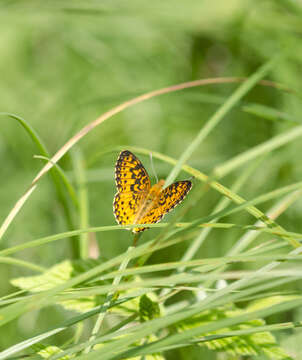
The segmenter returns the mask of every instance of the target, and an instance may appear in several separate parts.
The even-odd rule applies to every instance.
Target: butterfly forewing
[[[118,192],[132,192],[149,191],[151,185],[149,176],[146,170],[138,158],[128,150],[126,150],[121,152],[116,163],[115,168],[115,179]]]
[[[123,225],[128,224],[133,224],[137,214],[149,191],[151,186],[150,180],[147,172],[138,158],[129,151],[126,150],[121,152],[116,163],[115,170],[115,179],[118,192],[114,198],[113,208],[115,217],[118,223]]]

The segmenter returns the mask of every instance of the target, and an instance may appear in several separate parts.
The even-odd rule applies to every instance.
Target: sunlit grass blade
[[[287,261],[293,260],[302,261],[302,257],[299,255],[258,255],[252,256],[248,254],[247,255],[241,254],[243,255],[231,256],[226,256],[219,258],[205,258],[198,260],[179,261],[175,262],[151,265],[145,265],[138,268],[136,267],[123,270],[117,270],[101,276],[92,281],[111,279],[118,275],[126,276],[131,275],[141,275],[147,273],[151,273],[161,271],[166,271],[176,269],[181,266],[194,270],[203,271],[207,271],[207,265],[212,265],[233,264],[243,262],[243,263],[269,261],[273,261],[277,260],[284,261],[289,260]],[[205,269],[203,269],[205,265]]]
[[[10,113],[0,112],[0,116],[5,116],[15,120],[22,126],[33,142],[42,155],[48,157],[49,155],[45,145],[39,135],[29,123],[21,117],[17,115]]]
[[[42,272],[46,269],[43,267],[27,261],[19,259],[7,257],[0,257],[0,263],[13,265],[25,268],[32,270],[36,272]]]
[[[182,261],[186,261],[192,259],[212,229],[210,227],[202,230],[196,239],[191,243],[181,259]],[[255,169],[258,165],[262,162],[263,158],[259,160],[261,161],[256,161],[250,165],[247,169],[245,169],[235,182],[231,189],[232,192],[237,193],[244,184]],[[228,197],[223,197],[219,202],[214,209],[212,213],[218,213],[224,209],[231,201]],[[210,221],[212,222],[217,222],[219,219],[219,217]],[[183,267],[178,270],[182,271]]]
[[[286,196],[282,199],[275,205],[268,210],[267,215],[270,219],[275,219],[287,209],[294,202],[298,200],[302,194],[302,190],[298,190]],[[251,242],[255,240],[260,233],[253,231],[248,231],[240,238],[228,252],[227,255],[237,255],[249,246]],[[213,285],[213,282],[210,280],[205,282],[204,286],[209,287]],[[226,267],[225,265],[214,271],[218,272],[223,271]],[[261,225],[261,221],[257,221],[254,226],[256,227]]]
[[[105,311],[108,308],[104,306],[99,306],[99,307],[80,315],[75,316],[72,318],[66,321],[61,325],[29,339],[21,342],[1,352],[0,353],[0,359],[5,359],[21,351],[30,347],[34,344],[41,342],[46,339],[65,330],[71,326],[88,318],[101,312]]]
[[[68,178],[67,176],[62,169],[58,164],[54,164],[54,166],[60,175],[61,178],[65,186],[70,198],[72,201],[76,209],[79,206],[77,197],[76,192],[71,182]],[[47,162],[51,160],[49,158],[45,156],[35,155],[34,158],[43,160]]]
[[[54,356],[53,360],[59,359],[59,356],[70,355],[84,348],[88,345],[93,345],[99,343],[103,343],[116,337],[131,336],[131,334],[137,334],[137,340],[140,336],[140,332],[143,330],[149,331],[151,334],[152,328],[152,323],[165,322],[167,321],[164,319],[159,319],[151,322],[149,329],[146,323],[141,324],[134,328],[130,329],[121,330],[116,334],[112,333],[103,335],[92,341],[88,341],[73,347],[65,351],[59,355]],[[252,288],[235,293],[237,294],[231,298],[227,298],[225,297],[221,299],[222,303],[228,303],[228,301],[235,301],[235,298],[240,298],[249,294],[259,291],[263,291],[272,287],[279,286],[287,282],[287,279],[283,279],[279,280],[273,280],[265,284],[261,284]],[[172,311],[171,317],[178,317],[181,312],[174,314]],[[183,309],[186,313],[189,307],[187,306]],[[215,303],[207,308],[216,307]],[[194,309],[191,310],[195,311]]]
[[[176,349],[203,343],[210,341],[215,341],[215,340],[238,336],[243,336],[271,331],[283,331],[281,330],[300,328],[302,324],[298,322],[288,322],[286,323],[281,323],[270,325],[259,326],[243,330],[237,330],[215,335],[202,336],[202,337],[195,339],[187,339],[186,341],[180,342],[179,341],[170,345],[165,345],[157,348],[157,353],[161,353],[165,351]],[[130,350],[122,356],[130,357],[134,355],[145,356],[150,354],[150,350],[143,345],[141,346]]]
[[[64,211],[66,221],[70,229],[74,229],[74,225],[73,223],[71,214],[67,200],[61,185],[61,178],[62,174],[55,166],[51,172],[51,177],[55,186],[57,194],[59,200],[62,204]],[[19,116],[9,113],[0,113],[0,115],[7,116],[19,122],[25,130],[30,137],[43,157],[49,158],[49,154],[43,142],[36,131],[34,129],[28,122]],[[18,206],[14,207],[14,208],[11,214],[7,219],[7,225],[16,216],[19,210],[23,205],[34,190],[36,186],[32,186],[26,193],[25,195],[21,197],[18,201]],[[3,229],[0,228],[0,242],[4,233],[2,230],[4,230],[5,232],[6,224]],[[62,178],[64,183],[64,176],[63,178]]]
[[[216,167],[214,170],[214,176],[219,178],[225,176],[233,170],[237,168],[241,165],[246,164],[246,162],[262,154],[269,152],[286,144],[302,136],[302,126],[295,126],[290,130],[284,133],[280,134],[269,140],[245,152],[241,153],[237,156],[233,158],[221,165]]]
[[[161,228],[168,226],[170,223],[163,223],[159,224],[151,224],[129,225],[124,226],[118,225],[94,227],[66,232],[52,235],[38,239],[26,242],[26,243],[14,246],[0,251],[0,256],[5,256],[27,249],[32,248],[71,237],[84,233],[91,232],[98,232],[118,230],[124,230],[128,228],[140,227]],[[267,233],[282,237],[293,237],[297,239],[301,239],[302,234],[283,230],[266,228],[260,226],[250,225],[244,225],[229,223],[202,223],[203,219],[194,220],[194,223],[175,223],[176,227],[182,229],[182,227],[185,231],[192,230],[196,230],[196,227],[207,228],[215,228],[224,229],[237,228],[245,230],[253,230]],[[165,244],[162,243],[155,246],[153,242],[149,242],[153,245],[153,250],[170,246],[175,243],[172,241]]]
[[[175,179],[184,164],[186,164],[189,159],[195,150],[199,147],[202,142],[208,135],[219,123],[223,118],[240,100],[243,96],[247,94],[249,90],[271,70],[276,64],[276,62],[280,60],[280,56],[278,55],[273,58],[263,65],[241,85],[237,89],[224,103],[207,122],[205,126],[200,130],[198,134],[182,154],[179,159],[177,163],[170,173],[166,180],[167,185],[171,184]]]
[[[51,290],[36,295],[28,301],[24,300],[17,303],[4,308],[0,310],[0,326],[14,319],[24,313],[38,306],[42,307],[54,301],[55,302],[54,296],[60,292],[73,286],[89,279],[99,274],[103,271],[111,267],[120,264],[124,260],[126,256],[133,258],[139,256],[147,251],[151,251],[148,242],[132,250],[128,254],[123,254],[112,259],[68,281],[62,285],[58,286]],[[160,247],[164,247],[162,243]]]
[[[283,198],[270,208],[267,212],[267,216],[272,219],[276,219],[280,215],[290,206],[301,197],[302,191],[298,190],[291,193]],[[258,236],[257,232],[249,231],[242,236],[236,243],[233,247],[228,254],[230,255],[234,255],[239,253],[248,247],[253,240]],[[253,225],[256,227],[261,225],[260,220]]]
[[[300,121],[293,116],[270,107],[266,105],[260,104],[247,104],[243,106],[242,105],[242,110],[246,112],[259,117],[262,118],[273,121],[284,121],[292,123],[297,125],[301,124],[301,121]]]
[[[89,340],[92,341],[95,339],[100,329],[106,314],[106,312],[105,311],[100,314],[99,315],[96,322],[94,326],[90,337]],[[126,257],[121,264],[119,268],[120,274],[116,274],[113,281],[112,285],[115,286],[119,284],[122,278],[124,270],[125,270],[127,266],[130,259]],[[118,297],[118,293],[114,292],[108,292],[107,298],[106,299],[104,303],[104,306],[111,307],[113,303]],[[90,345],[85,349],[85,353],[89,353],[91,349]],[[128,252],[132,250],[132,247],[128,247]]]
[[[302,299],[297,299],[263,309],[232,318],[215,322],[192,329],[178,334],[172,335],[158,341],[154,344],[148,344],[143,347],[150,354],[157,352],[159,347],[167,346],[173,344],[184,341],[193,337],[222,328],[226,327],[255,318],[262,317],[285,311],[301,306],[302,302]],[[126,350],[127,346],[139,338],[147,335],[150,331],[151,323],[148,327],[142,325],[140,330],[135,330],[130,334],[124,338],[116,340],[109,344],[104,346],[100,349],[90,353],[78,357],[80,360],[93,359],[102,357],[103,360],[107,360],[112,359],[115,355],[115,358],[122,358],[123,352]],[[179,317],[177,313],[170,317],[172,317],[175,323]],[[171,319],[166,318],[161,320],[167,320],[161,322],[170,323]],[[136,351],[134,350],[131,355],[137,355]],[[157,326],[154,325],[153,331],[156,331]],[[119,353],[122,357],[116,357]],[[190,313],[188,309],[186,313]],[[182,318],[184,314],[180,317]]]
[[[83,155],[79,149],[74,149],[71,153],[72,162],[73,162],[76,180],[77,181],[79,204],[79,226],[82,230],[89,227],[89,211],[88,192],[85,172]],[[79,253],[81,258],[84,259],[88,258],[89,252],[89,233],[82,233],[79,238]]]

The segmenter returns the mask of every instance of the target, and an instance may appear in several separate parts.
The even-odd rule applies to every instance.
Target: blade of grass
[[[247,104],[242,107],[242,111],[246,112],[259,117],[273,121],[285,121],[290,122],[297,125],[301,124],[301,121],[297,120],[295,117],[265,105],[261,104],[255,104],[249,103],[251,104]]]
[[[76,194],[76,192],[72,184],[62,169],[58,164],[54,164],[54,166],[60,175],[61,178],[66,188],[75,208],[77,208],[79,207],[78,200]],[[34,158],[43,160],[49,162],[50,160],[48,157],[39,155],[34,155]]]
[[[257,255],[253,256],[244,254],[244,255],[231,256],[227,256],[215,258],[205,258],[198,260],[179,261],[173,262],[164,263],[152,265],[145,265],[141,267],[137,268],[137,267],[125,269],[124,271],[117,270],[110,272],[95,279],[91,282],[101,281],[113,278],[118,275],[126,276],[131,275],[139,275],[143,274],[156,272],[161,271],[167,271],[172,269],[176,269],[181,265],[187,268],[192,268],[191,270],[205,271],[203,265],[211,264],[212,265],[231,264],[243,262],[252,262],[280,260],[280,261],[291,260],[298,260],[302,261],[302,257],[297,255]]]
[[[107,309],[104,305],[98,307],[86,312],[83,314],[75,316],[70,319],[66,321],[60,326],[47,331],[37,336],[36,336],[12,346],[4,351],[0,352],[0,360],[5,359],[16,353],[28,348],[37,343],[39,343],[46,339],[67,329],[71,326],[76,324],[82,321]]]
[[[202,230],[197,238],[191,243],[181,259],[181,261],[187,261],[193,258],[196,253],[207,237],[211,230],[210,227]],[[235,182],[231,189],[232,192],[237,193],[257,167],[262,162],[264,158],[263,157],[258,160],[254,162],[244,171],[242,173]],[[225,207],[229,204],[231,200],[226,197],[222,198],[214,209],[213,213],[221,212]],[[213,223],[219,221],[219,217],[210,221]],[[183,271],[185,269],[180,267],[179,271]]]
[[[274,305],[267,308],[255,311],[248,313],[229,319],[219,320],[206,325],[202,325],[193,329],[187,330],[181,333],[169,336],[156,342],[152,344],[147,344],[143,347],[145,351],[147,350],[151,354],[158,351],[158,346],[165,346],[176,343],[191,339],[195,336],[213,331],[247,321],[257,318],[261,318],[281,312],[284,312],[295,308],[300,306],[302,302],[302,299],[297,299],[280,304]],[[131,357],[137,355],[137,353],[134,349],[131,353]],[[95,357],[81,357],[78,359],[92,359]],[[110,357],[105,356],[101,359],[105,360],[110,359]],[[114,359],[120,359],[121,357],[117,357]],[[125,354],[120,354],[122,356]]]
[[[89,227],[89,215],[88,192],[84,164],[84,160],[81,151],[78,149],[72,149],[71,156],[75,173],[76,183],[77,181],[79,204],[79,226],[81,229],[85,229]],[[87,259],[89,254],[89,233],[85,232],[80,235],[79,240],[79,250],[80,258]]]
[[[115,354],[119,351],[123,351],[127,346],[150,333],[158,330],[164,326],[167,326],[199,313],[200,312],[207,309],[208,304],[212,306],[216,304],[225,300],[226,300],[226,295],[230,293],[230,291],[237,290],[247,285],[251,282],[253,275],[250,275],[242,279],[236,281],[224,288],[202,300],[197,303],[191,308],[182,311],[173,315],[162,318],[149,321],[145,326],[137,327],[137,331],[135,331],[130,335],[125,338],[114,341],[111,344],[103,346],[101,349],[94,352],[94,356],[91,356],[92,353],[80,357],[80,359],[93,359],[95,355],[102,356],[102,360],[110,359],[111,355]],[[280,264],[279,262],[273,262],[257,270],[256,273],[269,271],[271,270]],[[214,331],[217,325],[216,321],[209,324],[210,329],[206,327],[205,332]],[[182,337],[176,339],[174,334],[169,340],[170,343],[172,337],[172,342],[181,341]],[[295,255],[301,252],[302,248],[293,250],[290,254]],[[302,303],[301,299],[289,303],[294,304],[297,306]],[[259,317],[265,316],[262,309],[261,313],[254,316]],[[240,294],[235,294],[233,298],[240,296]],[[271,307],[266,311],[271,311],[273,307]],[[191,332],[189,336],[195,336]],[[283,309],[284,311],[284,302],[283,305]],[[232,323],[232,320],[228,325]],[[197,330],[201,330],[199,327]]]
[[[208,217],[203,218],[203,221],[209,221],[210,218],[219,218],[230,215],[242,210],[244,208],[246,208],[251,205],[256,205],[276,198],[282,195],[293,191],[294,190],[300,189],[302,186],[302,182],[297,182],[272,191],[259,196],[251,200],[245,202],[235,207],[228,207],[223,210],[217,212],[208,216]]]
[[[279,312],[283,312],[301,306],[302,302],[302,299],[298,299],[271,306],[267,308],[251,312],[231,318],[220,320],[185,331],[184,332],[168,336],[154,343],[144,345],[144,350],[147,350],[151,354],[157,352],[159,347],[168,346],[168,345],[177,343],[191,339],[195,336],[231,326],[240,323],[257,318],[265,317]],[[150,331],[150,327],[144,327],[146,328],[134,331],[125,338],[113,341],[109,344],[105,344],[103,347],[88,354],[82,355],[77,358],[80,360],[88,360],[98,358],[102,358],[102,360],[115,360],[123,358],[126,354],[129,355],[127,348],[127,346],[141,338],[147,336]],[[134,348],[131,356],[138,354]],[[172,318],[177,318],[175,313]]]
[[[89,340],[92,341],[95,339],[100,329],[106,314],[106,310],[105,312],[100,313],[94,326],[90,337]],[[115,301],[118,296],[118,293],[114,291],[115,292],[109,292],[106,299],[103,306],[107,306],[109,308],[113,305],[113,301]],[[121,264],[119,268],[119,272],[123,272],[126,268],[130,259],[126,257]],[[117,274],[114,278],[112,285],[115,286],[119,284],[121,280],[123,275],[121,274]],[[91,346],[88,346],[84,351],[84,353],[89,353],[91,350]],[[134,247],[129,247],[127,251],[127,252],[131,251]]]
[[[119,337],[131,335],[131,333],[135,333],[140,334],[140,332],[148,327],[146,323],[144,323],[139,325],[135,328],[122,330],[115,334],[104,335],[96,339],[92,342],[87,342],[83,343],[76,347],[74,347],[64,352],[54,356],[53,360],[57,360],[59,357],[73,354],[73,353],[82,349],[88,345],[94,345],[98,343],[105,343],[106,341],[114,339],[115,337]],[[262,284],[257,286],[252,289],[244,290],[241,292],[237,292],[236,297],[238,298],[249,295],[255,291],[262,291],[266,288],[270,288],[283,285],[289,281],[286,279],[280,279],[278,280],[274,280],[270,281],[266,286]],[[161,319],[163,320],[158,319],[158,321],[152,319],[152,323],[156,322],[155,323],[163,321],[164,323],[167,319]],[[235,298],[231,299],[226,301],[235,303]],[[187,305],[184,310],[186,311],[189,309]],[[211,304],[212,305],[215,309],[215,304]],[[178,313],[174,315],[178,317]],[[208,308],[212,308],[209,305]],[[173,312],[171,316],[173,318]],[[152,327],[151,330],[152,333]]]
[[[266,153],[282,146],[294,140],[302,135],[302,126],[295,126],[290,130],[286,132],[276,136],[273,138],[251,149],[236,156],[223,164],[216,167],[213,172],[214,176],[218,178],[225,176],[235,169],[244,164],[248,161],[262,154]]]
[[[148,251],[147,247],[150,245],[147,243],[134,248],[126,254],[122,254],[95,267],[69,280],[64,283],[53,288],[49,290],[35,295],[28,300],[20,301],[17,303],[0,309],[0,327],[25,313],[37,308],[46,306],[53,302],[57,302],[54,297],[59,293],[63,291],[90,279],[98,275],[107,269],[108,269],[119,264],[128,256],[130,260],[139,256],[140,256]],[[163,244],[160,247],[169,245],[169,243]],[[178,240],[173,239],[173,243]]]
[[[236,330],[224,333],[214,335],[204,336],[198,339],[187,339],[187,342],[178,342],[170,345],[162,346],[157,348],[157,353],[161,353],[164,351],[175,349],[182,347],[189,346],[215,340],[238,336],[244,336],[259,333],[276,331],[280,331],[288,329],[293,329],[298,328],[302,326],[302,322],[288,322],[286,323],[281,323],[270,325],[259,326],[243,330]],[[131,349],[122,355],[126,358],[130,358],[134,356],[145,356],[151,354],[150,350],[144,346],[138,346],[134,349]],[[155,341],[149,344],[159,344]],[[118,357],[114,357],[114,360],[120,359]]]
[[[68,203],[61,185],[60,179],[61,175],[57,168],[53,168],[50,174],[55,187],[58,198],[62,205],[67,225],[68,225],[69,229],[74,229],[75,227],[73,223],[71,214]],[[18,121],[28,134],[39,151],[44,157],[49,158],[49,154],[43,142],[40,138],[38,134],[29,123],[19,116],[9,113],[0,113],[0,116],[6,116],[15,120]],[[18,200],[10,216],[11,220],[16,216],[19,210],[23,205],[31,194],[35,189],[35,186],[30,186],[26,193]],[[1,226],[0,231],[0,241],[2,237],[2,234]],[[76,256],[75,250],[73,255]]]
[[[302,191],[298,190],[293,192],[286,196],[270,208],[267,213],[268,217],[274,220],[284,212],[290,206],[302,196]],[[257,232],[251,231],[243,236],[234,246],[228,254],[230,255],[234,255],[238,254],[249,246],[252,241],[258,236]],[[261,221],[258,221],[253,225],[257,227],[261,225]]]
[[[1,112],[0,111],[0,116],[5,116],[15,120],[22,126],[33,142],[42,155],[47,156],[48,156],[48,153],[46,147],[41,139],[38,134],[30,124],[21,117],[11,113]]]
[[[87,232],[97,232],[104,231],[121,230],[125,230],[126,228],[141,227],[159,228],[168,226],[170,223],[163,223],[159,224],[140,224],[136,226],[134,225],[115,225],[109,226],[93,227],[86,229],[77,230],[60,233],[41,238],[8,248],[0,251],[0,256],[4,256],[8,255],[27,249],[39,246],[66,238],[78,235]],[[210,227],[224,229],[237,228],[245,230],[250,230],[268,233],[271,234],[282,237],[294,237],[301,240],[302,234],[298,233],[286,231],[280,231],[276,229],[272,229],[253,225],[243,225],[228,223],[213,223],[195,224],[201,220],[197,220],[199,221],[195,221],[194,227]],[[155,249],[160,249],[177,243],[172,241],[167,244],[162,244],[152,247]],[[179,228],[183,228],[188,229],[193,223],[179,223],[175,225]],[[154,242],[149,242],[150,246]]]
[[[286,196],[275,205],[269,209],[267,213],[269,218],[275,219],[282,213],[295,201],[302,195],[302,190],[298,190]],[[255,240],[255,239],[259,234],[253,231],[249,231],[243,235],[235,244],[229,252],[228,250],[227,256],[237,255],[249,246],[251,242]],[[204,285],[206,287],[211,287],[214,283],[211,281],[206,281]],[[226,264],[215,271],[218,273],[226,268]],[[257,221],[254,226],[258,226],[262,223],[259,221]]]
[[[78,276],[48,291],[36,295],[32,297],[28,300],[21,301],[16,304],[11,305],[4,308],[0,309],[0,326],[16,318],[24,313],[37,308],[45,306],[55,301],[54,297],[60,292],[64,290],[72,287],[97,275],[103,271],[122,262],[125,258],[125,254],[122,254]],[[146,243],[132,250],[127,256],[134,258],[148,251],[149,243]],[[170,244],[161,244],[160,247],[168,246]]]
[[[31,270],[33,270],[37,272],[44,272],[45,270],[45,268],[41,266],[39,266],[30,262],[19,259],[7,257],[0,257],[0,263],[11,264],[9,265],[14,265],[30,269]]]
[[[112,292],[118,292],[122,291],[133,290],[168,287],[174,287],[175,285],[193,283],[199,283],[206,279],[217,280],[235,280],[239,279],[239,281],[250,277],[255,282],[259,282],[261,280],[286,277],[288,281],[292,278],[302,279],[302,271],[298,270],[291,270],[283,269],[281,270],[272,270],[264,272],[250,271],[233,271],[217,273],[214,272],[210,273],[202,273],[194,270],[194,274],[186,273],[172,275],[168,278],[158,277],[152,277],[152,279],[145,279],[141,281],[124,282],[117,284],[103,285],[76,290],[60,295],[59,298],[62,301],[78,299],[82,298],[85,296],[94,296],[103,295]],[[281,263],[278,258],[276,262]],[[54,304],[57,300],[55,298]]]
[[[166,180],[166,185],[170,185],[174,181],[181,170],[182,166],[187,163],[189,159],[192,155],[195,150],[199,147],[202,142],[209,134],[219,123],[230,110],[237,104],[239,100],[251,90],[256,84],[260,80],[275,66],[278,61],[280,61],[280,56],[275,56],[275,57],[263,65],[241,85],[237,89],[226,101],[214,114],[207,122],[205,126],[200,130],[198,134],[182,154],[174,168],[171,171]]]

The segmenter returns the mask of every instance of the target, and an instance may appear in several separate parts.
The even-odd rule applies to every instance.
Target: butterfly
[[[188,180],[176,182],[163,189],[165,181],[161,180],[152,187],[149,175],[140,160],[134,154],[127,150],[123,150],[119,155],[115,167],[115,179],[117,190],[113,204],[113,211],[117,222],[122,225],[135,224],[150,224],[159,222],[163,217],[167,213],[183,200],[192,187],[192,183]],[[133,228],[132,232],[137,233],[145,230],[146,228]]]

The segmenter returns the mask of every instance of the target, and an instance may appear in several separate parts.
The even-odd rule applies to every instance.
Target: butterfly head
[[[158,197],[165,183],[165,180],[159,180],[159,182],[153,185],[149,191],[149,195],[148,196],[149,200],[153,200]]]
[[[159,190],[161,190],[163,187],[165,183],[165,180],[161,179],[162,180],[159,180],[157,184],[154,185],[154,187],[155,187]]]

